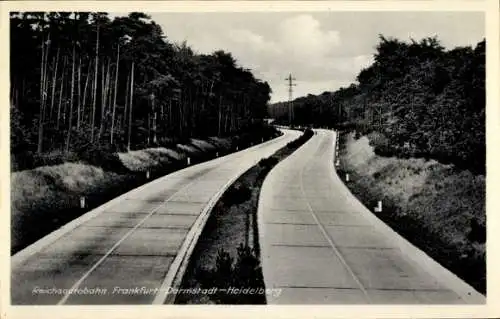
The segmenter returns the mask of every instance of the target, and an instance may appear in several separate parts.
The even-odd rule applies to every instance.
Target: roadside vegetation
[[[301,146],[315,134],[307,128],[301,136],[284,147],[268,158],[262,159],[258,164],[251,168],[235,181],[222,196],[213,209],[194,250],[181,285],[181,289],[202,289],[209,292],[215,289],[216,293],[183,294],[177,295],[176,304],[266,304],[266,298],[264,294],[257,294],[233,293],[229,288],[242,289],[246,288],[265,289],[261,270],[257,223],[257,210],[260,191],[265,178],[271,169]]]
[[[341,166],[338,171],[341,177],[348,172],[351,180],[345,184],[372,212],[379,199],[383,201],[383,211],[374,213],[397,232],[444,266],[482,293],[486,292],[485,179],[485,175],[476,175],[467,170],[460,170],[449,164],[442,164],[434,160],[414,159],[402,159],[394,157],[383,157],[375,154],[374,148],[369,142],[370,138],[365,136],[355,139],[355,134],[341,134],[340,162]]]

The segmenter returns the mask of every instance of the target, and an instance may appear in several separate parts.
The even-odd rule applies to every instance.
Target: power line
[[[293,116],[294,111],[293,108],[293,86],[296,86],[296,84],[292,82],[297,80],[291,76],[293,75],[289,74],[289,76],[285,79],[287,82],[289,94],[289,104],[288,102],[289,108],[288,112],[289,114],[289,125],[292,126]]]

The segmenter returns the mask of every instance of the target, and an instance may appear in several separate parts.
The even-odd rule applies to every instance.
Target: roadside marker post
[[[378,206],[374,208],[374,211],[377,212],[382,212],[382,201],[378,201],[377,205]]]
[[[349,174],[346,173],[346,178],[345,176],[346,182],[349,182],[350,178],[349,180]]]
[[[191,160],[190,157],[187,157],[187,165],[189,166],[191,164]]]
[[[86,204],[86,200],[85,196],[81,196],[80,199],[80,208],[85,208]]]
[[[148,169],[146,172],[146,179],[149,179],[150,177],[150,172]]]

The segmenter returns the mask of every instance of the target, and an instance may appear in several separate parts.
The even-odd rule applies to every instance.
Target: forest
[[[385,156],[432,158],[446,164],[451,163],[460,168],[467,169],[479,174],[485,173],[485,39],[474,47],[468,46],[446,50],[436,37],[406,42],[380,35],[373,63],[358,74],[355,83],[334,92],[325,92],[319,95],[310,95],[293,100],[293,125],[308,125],[332,127],[357,131],[357,136],[375,132],[378,138],[370,140],[377,154]],[[288,102],[281,102],[269,106],[269,113],[283,123],[288,123]]]
[[[241,67],[231,54],[222,50],[200,55],[185,43],[174,43],[168,40],[160,26],[144,13],[133,12],[127,16],[110,18],[107,12],[10,12],[10,74],[11,162],[14,170],[26,169],[43,164],[104,153],[158,146],[167,146],[192,137],[229,136],[258,126],[266,113],[271,90],[267,83],[255,78],[249,69]]]

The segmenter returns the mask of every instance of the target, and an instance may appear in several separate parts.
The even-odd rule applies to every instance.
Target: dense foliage
[[[195,136],[219,136],[232,135],[245,129],[264,117],[271,90],[268,84],[255,78],[250,70],[240,67],[230,53],[219,51],[209,54],[198,54],[185,44],[175,44],[168,41],[159,25],[142,13],[131,13],[127,16],[110,19],[107,13],[89,12],[13,12],[10,18],[11,46],[10,62],[11,98],[11,148],[14,161],[20,161],[27,157],[77,153],[91,149],[118,150],[133,149],[169,143]]]
[[[361,71],[357,77],[357,83],[332,93],[326,92],[317,96],[311,95],[294,100],[294,125],[312,124],[322,126],[354,128],[362,134],[375,131],[380,138],[371,141],[379,155],[432,158],[480,173],[485,172],[485,40],[478,43],[476,47],[458,47],[451,50],[445,50],[436,38],[426,38],[419,41],[403,42],[381,36],[372,65]],[[288,122],[287,102],[271,105],[270,112],[284,123]]]

